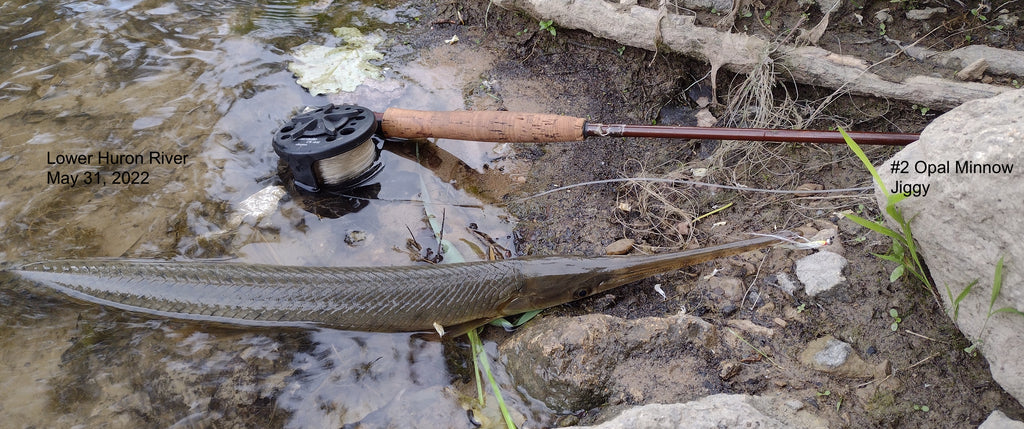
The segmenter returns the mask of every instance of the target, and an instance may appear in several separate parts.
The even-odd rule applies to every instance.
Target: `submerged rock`
[[[1019,221],[1024,209],[1024,164],[1024,96],[1024,90],[1016,90],[988,99],[969,102],[937,118],[924,130],[919,141],[909,145],[881,165],[879,172],[888,190],[927,189],[927,196],[909,197],[898,204],[904,218],[909,220],[914,237],[949,313],[953,304],[950,299],[957,296],[972,282],[977,282],[959,303],[958,317],[954,321],[969,340],[981,340],[981,351],[989,363],[994,379],[1019,400],[1024,400],[1024,360],[1020,360],[1020,350],[1024,349],[1024,317],[1007,313],[996,314],[989,318],[989,312],[1003,308],[1024,309],[1024,270],[1020,269],[1024,256],[1024,222]],[[992,304],[993,282],[997,261],[1005,260],[1001,291]],[[890,172],[891,165],[908,165],[906,172]],[[876,189],[879,204],[884,207],[885,197]],[[949,288],[951,297],[944,293],[945,287]],[[889,227],[899,227],[891,221]]]

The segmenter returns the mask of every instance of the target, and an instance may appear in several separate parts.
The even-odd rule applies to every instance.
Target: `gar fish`
[[[247,324],[312,324],[347,330],[386,332],[439,330],[456,335],[500,317],[551,307],[597,294],[634,281],[723,257],[782,243],[782,236],[764,236],[706,248],[654,255],[590,257],[542,257],[421,266],[375,267],[303,267],[214,262],[184,262],[94,259],[63,260],[29,263],[6,270],[13,274],[60,291],[78,299],[131,311],[170,317]]]

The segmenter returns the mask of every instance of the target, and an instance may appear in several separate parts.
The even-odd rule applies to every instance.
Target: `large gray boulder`
[[[1024,311],[1024,168],[1024,90],[1017,90],[987,99],[968,102],[939,117],[924,130],[919,141],[909,145],[879,167],[879,172],[888,189],[903,187],[927,192],[899,203],[905,218],[911,220],[911,228],[940,294],[949,311],[953,305],[946,291],[947,286],[955,299],[971,282],[978,282],[960,303],[959,314],[955,322],[968,339],[981,342],[980,349],[989,362],[993,378],[1020,401],[1024,401],[1024,360],[1020,359],[1020,351],[1024,349],[1024,317],[1006,312],[989,316],[991,310],[1009,307]],[[991,309],[990,304],[995,266],[1000,257],[1005,259],[1002,290]],[[885,207],[885,197],[876,191],[880,205]]]

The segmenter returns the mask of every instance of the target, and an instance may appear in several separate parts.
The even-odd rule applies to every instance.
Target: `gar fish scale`
[[[479,309],[468,305],[469,301],[495,303],[510,297],[522,280],[515,267],[519,261],[407,267],[303,267],[202,262],[145,262],[90,260],[67,260],[27,264],[12,270],[24,278],[65,291],[74,292],[77,297],[132,310],[268,322],[309,322],[355,330],[378,331],[431,329],[432,324],[455,325],[479,317]]]

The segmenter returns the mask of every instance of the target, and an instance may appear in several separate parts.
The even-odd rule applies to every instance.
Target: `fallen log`
[[[994,85],[925,76],[914,76],[899,82],[890,81],[871,71],[868,63],[861,59],[812,46],[773,45],[764,39],[744,34],[719,31],[713,28],[697,26],[693,17],[679,15],[631,4],[612,3],[604,0],[493,0],[494,4],[504,8],[521,10],[540,20],[553,20],[559,27],[583,30],[600,37],[613,40],[624,45],[654,51],[661,47],[709,63],[712,71],[712,84],[715,85],[717,72],[721,66],[734,73],[747,74],[767,61],[776,61],[796,82],[836,89],[855,94],[908,101],[935,109],[948,110],[970,100],[991,97],[1013,89]]]

